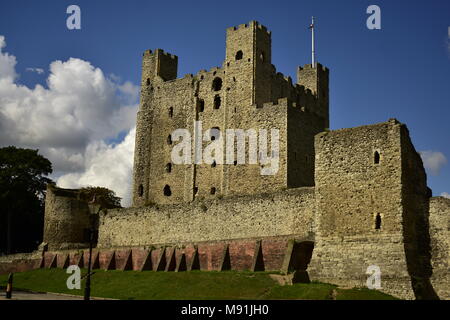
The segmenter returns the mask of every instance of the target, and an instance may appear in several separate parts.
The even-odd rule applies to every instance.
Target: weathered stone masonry
[[[0,272],[46,267],[64,267],[70,264],[87,265],[85,231],[94,220],[98,225],[98,240],[92,267],[105,269],[170,271],[199,270],[275,270],[300,274],[301,278],[328,282],[346,286],[366,286],[366,269],[373,264],[381,268],[382,291],[407,299],[450,299],[449,260],[450,199],[433,196],[427,185],[423,164],[410,139],[407,127],[393,118],[383,123],[333,131],[329,131],[328,69],[319,64],[299,67],[297,83],[277,72],[271,61],[271,32],[253,20],[248,24],[227,29],[225,61],[222,66],[177,78],[178,58],[159,49],[145,52],[143,58],[140,107],[138,112],[134,161],[133,208],[104,210],[97,215],[98,209],[80,201],[77,191],[48,187],[44,239],[50,250],[29,255],[0,257]],[[175,129],[186,128],[193,132],[194,121],[203,121],[203,129],[280,129],[280,164],[278,173],[272,176],[261,176],[260,165],[216,165],[202,164],[174,165],[170,156],[173,145],[170,135]]]
[[[298,83],[294,84],[290,78],[276,72],[275,66],[271,64],[271,32],[254,20],[247,24],[227,29],[225,61],[222,66],[213,68],[209,71],[202,70],[195,75],[187,75],[182,78],[176,79],[178,58],[159,49],[145,52],[143,56],[141,102],[137,118],[136,140],[134,170],[133,205],[137,207],[153,203],[162,204],[188,202],[198,198],[213,198],[276,191],[290,187],[314,186],[314,135],[328,127],[328,69],[318,64],[315,69],[309,65],[298,68]],[[172,140],[170,135],[175,129],[185,128],[194,133],[194,121],[202,121],[204,130],[216,127],[223,132],[227,129],[278,129],[280,133],[280,160],[278,173],[271,176],[260,175],[260,164],[212,166],[208,164],[174,165],[171,161]]]
[[[313,240],[313,218],[315,209],[314,196],[314,188],[299,188],[276,193],[203,201],[190,204],[158,205],[147,207],[109,210],[100,216],[98,248],[102,248],[126,246],[141,246],[149,244],[172,244],[250,238],[260,238],[276,236],[289,236]]]
[[[430,199],[430,213],[429,217],[431,244],[432,263],[433,273],[431,277],[431,282],[437,293],[441,298],[449,299],[450,295],[450,200],[443,197],[434,197]]]
[[[422,257],[422,248],[427,248],[429,240],[423,235],[428,232],[426,221],[428,197],[425,174],[421,159],[410,142],[407,127],[393,119],[386,123],[323,133],[316,136],[316,191],[317,211],[314,255],[308,270],[312,278],[335,283],[364,286],[367,278],[366,270],[371,264],[381,267],[384,290],[398,296],[412,298],[415,294],[410,290],[412,279],[424,285],[428,282],[431,274],[430,265],[430,256]],[[426,290],[419,288],[415,295],[433,295]]]

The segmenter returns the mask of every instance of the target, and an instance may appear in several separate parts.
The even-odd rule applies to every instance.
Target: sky
[[[330,69],[330,130],[388,121],[389,117],[396,118],[408,126],[413,143],[422,156],[433,195],[450,196],[450,120],[450,0],[393,0],[235,1],[162,1],[42,0],[38,1],[4,0],[0,2],[0,146],[13,145],[37,149],[53,163],[54,172],[52,178],[62,187],[74,188],[87,185],[98,185],[113,189],[123,200],[123,205],[130,205],[135,126],[135,119],[138,106],[142,54],[144,50],[160,48],[179,57],[178,77],[222,64],[225,54],[225,28],[256,20],[272,31],[272,62],[279,72],[296,79],[296,66],[311,63],[310,32],[308,28],[312,16],[316,17],[316,49],[318,61]],[[69,30],[65,22],[69,16],[66,12],[69,5],[78,5],[81,11],[81,30]],[[380,7],[381,29],[369,30],[366,23],[371,14],[366,13],[369,4]]]

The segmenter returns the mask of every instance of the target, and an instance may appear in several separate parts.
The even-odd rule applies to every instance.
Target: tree
[[[47,183],[52,183],[52,180],[47,177],[52,171],[52,165],[50,161],[39,154],[37,150],[17,148],[13,146],[0,148],[0,252],[12,253],[13,252],[24,252],[33,250],[42,239],[44,215],[44,206],[45,192]]]
[[[120,208],[121,206],[120,201],[121,203],[121,198],[116,196],[115,192],[107,188],[101,187],[94,187],[90,186],[86,187],[80,189],[81,198],[86,201],[92,203],[99,204],[103,208],[107,209]]]

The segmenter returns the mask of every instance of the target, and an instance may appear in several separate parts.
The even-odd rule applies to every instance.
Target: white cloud
[[[446,192],[441,193],[441,196],[447,198],[449,198],[450,200],[450,194]]]
[[[5,37],[0,35],[0,80],[5,79],[14,80],[17,76],[16,71],[15,73],[16,57],[12,56],[7,53],[2,53],[2,49],[7,46],[6,45]]]
[[[135,85],[129,81],[128,81],[123,84],[119,86],[118,85],[118,90],[132,101],[136,101],[139,97],[139,87]]]
[[[44,73],[44,69],[40,68],[34,68],[28,67],[30,68],[26,68],[26,71],[33,72],[35,72],[39,74],[43,74]]]
[[[421,151],[420,154],[424,163],[425,168],[433,175],[437,175],[439,174],[442,167],[447,164],[447,160],[444,154],[440,152],[432,151]]]
[[[123,204],[129,204],[130,170],[133,158],[134,142],[133,138],[139,88],[130,82],[120,83],[120,78],[106,77],[102,70],[91,65],[88,61],[72,58],[66,61],[55,61],[50,64],[46,87],[39,85],[32,88],[14,83],[17,76],[15,69],[16,57],[2,51],[6,46],[5,38],[0,35],[0,146],[12,145],[37,149],[52,162],[54,170],[53,178],[58,177],[58,181],[68,186],[98,185],[108,187],[125,199]],[[107,145],[104,141],[114,141],[123,132],[128,133],[122,142],[117,141],[117,145]]]
[[[95,141],[87,146],[84,161],[85,171],[80,173],[71,173],[61,176],[57,181],[58,185],[65,188],[77,188],[88,185],[105,187],[113,190],[122,197],[122,205],[127,206],[131,205],[131,189],[134,145],[135,143],[135,127],[127,135],[123,141],[116,145],[107,145],[103,142],[99,141]]]

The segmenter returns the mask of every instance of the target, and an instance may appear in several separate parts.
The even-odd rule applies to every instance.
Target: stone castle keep
[[[98,232],[93,262],[94,267],[106,269],[171,271],[200,270],[229,270],[280,271],[297,275],[301,281],[313,280],[347,286],[366,287],[367,268],[372,265],[380,267],[382,291],[405,299],[450,299],[449,258],[450,199],[433,196],[427,185],[423,164],[411,141],[407,127],[393,118],[383,123],[329,131],[329,70],[320,64],[298,67],[296,83],[276,71],[271,62],[271,33],[263,26],[253,21],[247,24],[227,29],[225,59],[222,66],[177,78],[178,58],[159,49],[144,51],[142,65],[141,98],[137,121],[133,182],[133,204],[132,208],[104,209],[80,200],[79,191],[49,186],[47,190],[44,238],[47,248],[20,260],[0,260],[0,270],[46,267],[65,267],[70,264],[87,265],[88,229],[94,224]],[[175,129],[185,128],[194,133],[194,121],[202,121],[203,129],[279,129],[279,169],[275,175],[261,175],[261,164],[173,164],[170,152],[176,143],[171,135]]]

